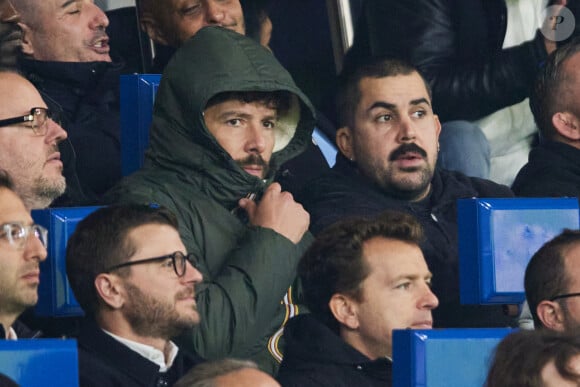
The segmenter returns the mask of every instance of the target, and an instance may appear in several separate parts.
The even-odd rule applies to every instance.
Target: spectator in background
[[[95,204],[99,198],[121,178],[121,164],[119,130],[119,77],[121,65],[110,61],[108,39],[105,29],[109,22],[105,14],[92,1],[84,0],[64,2],[60,0],[19,0],[13,4],[21,15],[22,43],[23,58],[19,65],[26,76],[39,90],[50,109],[62,113],[62,125],[67,130],[72,147],[66,142],[61,147],[69,189],[58,205]],[[77,184],[78,190],[71,191],[73,182]]]
[[[580,230],[565,230],[560,234],[545,244],[533,255],[526,269],[524,282],[527,302],[534,321],[535,329],[544,329],[562,332],[574,332],[580,328]]]
[[[466,306],[459,303],[459,289],[458,236],[456,214],[456,201],[460,198],[485,197],[513,197],[510,189],[487,180],[468,177],[458,172],[453,172],[435,167],[438,153],[438,141],[441,125],[433,111],[429,86],[413,66],[400,61],[375,59],[356,68],[353,72],[344,74],[337,99],[340,116],[340,126],[336,139],[340,153],[331,171],[312,181],[298,198],[312,216],[310,230],[316,234],[332,223],[352,215],[373,216],[387,209],[401,210],[415,215],[425,229],[426,238],[421,246],[429,267],[434,273],[433,289],[442,303],[434,313],[436,324],[441,327],[464,327],[505,326],[511,323],[500,306]]]
[[[47,230],[41,226],[34,224],[28,209],[13,190],[11,181],[5,171],[0,171],[0,339],[15,340],[19,338],[30,338],[39,334],[32,332],[16,319],[27,309],[35,305],[38,299],[39,272],[39,264],[46,259]]]
[[[519,196],[533,196],[537,197],[560,196],[580,197],[580,38],[577,38],[554,52],[548,59],[546,65],[540,73],[530,98],[530,106],[541,135],[541,140],[539,146],[531,150],[528,163],[521,169],[516,178],[512,187],[515,194]]]
[[[467,0],[463,1],[441,0],[402,1],[398,0],[367,0],[364,5],[361,18],[358,22],[353,47],[345,62],[345,68],[368,56],[393,56],[412,63],[423,73],[433,89],[434,110],[438,112],[442,122],[454,120],[469,120],[481,127],[491,146],[491,180],[510,186],[518,171],[525,162],[536,133],[534,122],[526,99],[530,93],[536,73],[547,57],[556,47],[556,43],[544,37],[539,29],[542,25],[541,16],[546,0]]]
[[[60,157],[58,145],[67,138],[67,133],[52,118],[54,113],[46,105],[39,93],[29,81],[14,72],[0,71],[0,168],[6,171],[14,180],[14,190],[21,198],[28,210],[48,207],[53,201],[65,192],[66,184],[65,179],[62,174],[63,166]]]
[[[273,387],[280,386],[271,376],[259,370],[257,365],[253,361],[232,359],[228,358],[209,362],[205,362],[195,367],[176,384],[175,387],[229,387],[233,386],[240,387]]]
[[[4,70],[6,69],[15,70],[17,66],[17,62],[21,51],[21,30],[17,23],[19,22],[20,17],[9,0],[0,0],[0,69]]]
[[[158,203],[171,209],[180,217],[181,235],[188,250],[200,258],[200,268],[206,280],[196,296],[205,320],[199,328],[184,336],[183,344],[209,360],[230,356],[253,359],[263,370],[275,374],[280,360],[282,328],[287,319],[297,312],[295,288],[289,289],[295,278],[297,262],[312,240],[308,231],[309,216],[290,194],[273,181],[281,164],[304,151],[310,142],[315,114],[310,103],[270,51],[247,37],[220,27],[205,27],[179,49],[166,69],[157,93],[150,136],[150,143],[143,168],[125,179],[111,193],[111,200],[123,202]]]
[[[166,47],[161,49],[161,55],[155,56],[152,72],[157,73],[162,73],[169,60],[177,48],[183,45],[186,40],[193,36],[203,27],[212,25],[225,27],[240,34],[245,35],[245,22],[240,0],[200,0],[190,3],[184,3],[179,0],[136,0],[139,11],[139,17],[142,28],[153,41]]]
[[[299,315],[290,320],[285,329],[286,344],[285,355],[277,378],[283,386],[307,387],[312,386],[344,387],[357,386],[390,386],[392,361],[392,329],[431,329],[433,321],[431,311],[438,306],[438,300],[431,290],[431,275],[419,246],[423,236],[421,226],[413,216],[396,212],[386,212],[374,219],[354,218],[339,222],[322,232],[300,261],[299,276],[303,283],[305,302],[312,314]]]
[[[75,296],[88,319],[77,340],[79,348],[79,373],[81,386],[170,387],[193,366],[202,360],[181,351],[170,339],[200,323],[200,319],[195,300],[195,288],[203,279],[196,267],[197,258],[188,252],[180,239],[176,217],[166,209],[133,205],[105,207],[94,212],[80,222],[68,241],[66,256],[67,276]]]
[[[577,387],[580,383],[580,338],[577,334],[569,335],[564,335],[553,332],[540,331],[519,331],[509,335],[501,341],[496,350],[484,387]]]

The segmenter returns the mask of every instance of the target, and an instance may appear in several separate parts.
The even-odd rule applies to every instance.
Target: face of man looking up
[[[97,61],[110,62],[108,38],[105,30],[109,23],[107,16],[92,0],[18,0],[14,5],[21,15],[22,20],[19,24],[23,32],[23,43],[22,50],[24,55],[30,58],[41,61],[76,62],[90,62]]]
[[[438,153],[438,140],[441,128],[438,118],[433,112],[429,95],[424,81],[418,73],[414,72],[407,75],[399,75],[380,78],[363,77],[358,84],[360,98],[350,125],[339,129],[337,133],[337,143],[342,153],[349,159],[355,162],[359,171],[392,196],[406,200],[415,201],[423,199],[429,192]]]

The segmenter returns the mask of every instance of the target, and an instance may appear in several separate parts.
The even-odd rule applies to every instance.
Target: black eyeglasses
[[[174,270],[178,277],[185,275],[186,269],[186,262],[189,261],[192,266],[197,269],[198,267],[198,262],[194,255],[195,254],[185,254],[179,251],[174,252],[174,253],[162,256],[150,258],[143,259],[134,261],[130,261],[115,265],[104,271],[106,272],[110,272],[117,269],[134,265],[166,260],[171,259],[172,264]]]
[[[551,298],[550,301],[554,301],[560,299],[575,297],[580,296],[580,293],[570,293],[568,294],[558,295],[554,297]]]
[[[2,127],[20,123],[28,123],[26,126],[32,129],[35,135],[41,136],[46,135],[48,127],[47,123],[49,118],[57,122],[58,122],[57,116],[53,112],[46,108],[35,107],[31,109],[29,114],[22,116],[5,119],[0,120],[0,127]]]

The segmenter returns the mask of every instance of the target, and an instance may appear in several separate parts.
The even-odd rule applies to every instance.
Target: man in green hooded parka
[[[198,287],[196,299],[202,323],[182,338],[180,347],[191,350],[208,359],[230,357],[251,358],[264,370],[274,375],[281,359],[283,323],[300,311],[296,301],[296,290],[293,284],[299,259],[313,239],[308,232],[309,215],[275,180],[278,166],[307,149],[314,124],[314,110],[308,99],[297,87],[289,74],[268,50],[246,37],[219,27],[208,27],[201,30],[178,50],[166,68],[157,92],[150,135],[150,143],[143,168],[122,181],[108,196],[116,202],[154,203],[169,208],[178,216],[181,236],[187,249],[200,259],[204,282]]]

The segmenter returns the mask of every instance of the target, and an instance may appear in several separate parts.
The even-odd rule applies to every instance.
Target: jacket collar
[[[48,81],[63,83],[78,89],[85,90],[95,88],[98,82],[102,81],[104,76],[110,74],[118,77],[123,66],[123,63],[101,62],[66,62],[40,61],[23,58],[20,62],[21,67],[31,81],[36,84]]]

